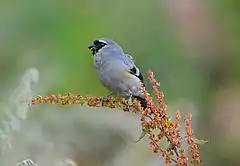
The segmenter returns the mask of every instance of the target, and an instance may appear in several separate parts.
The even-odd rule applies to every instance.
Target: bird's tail
[[[138,96],[132,96],[135,98],[140,102],[142,108],[145,109],[148,107],[146,99],[142,97]]]

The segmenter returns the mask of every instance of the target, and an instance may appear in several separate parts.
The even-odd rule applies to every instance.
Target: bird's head
[[[92,53],[94,55],[98,53],[98,52],[104,49],[108,49],[112,51],[117,50],[115,49],[119,50],[122,50],[120,46],[114,41],[111,39],[102,38],[100,39],[95,39],[89,46],[88,44],[88,48]]]

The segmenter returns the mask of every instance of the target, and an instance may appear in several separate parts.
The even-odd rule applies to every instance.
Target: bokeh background
[[[0,166],[11,166],[24,159],[30,158],[42,166],[62,166],[67,165],[90,166],[152,166],[163,165],[163,161],[151,152],[146,138],[137,144],[133,143],[141,133],[139,116],[118,110],[85,108],[78,106],[67,106],[45,105],[29,107],[19,102],[31,96],[72,92],[98,96],[105,95],[109,93],[98,81],[93,68],[92,55],[87,49],[87,45],[95,38],[104,37],[113,38],[124,48],[125,52],[132,55],[145,76],[148,69],[153,70],[157,79],[161,82],[161,90],[165,93],[165,97],[170,113],[174,114],[176,109],[180,109],[183,113],[190,110],[193,114],[193,120],[195,132],[198,138],[210,141],[199,148],[205,165],[239,165],[240,113],[240,0],[131,0],[43,0],[39,1],[27,0],[18,1],[2,0],[0,6],[0,86],[1,145]]]

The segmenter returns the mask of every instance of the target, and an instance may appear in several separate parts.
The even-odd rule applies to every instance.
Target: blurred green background
[[[209,143],[200,147],[204,165],[239,165],[239,147],[240,133],[239,129],[240,123],[238,119],[240,112],[240,6],[239,0],[214,0],[210,1],[194,0],[180,0],[176,1],[162,0],[147,1],[143,0],[134,0],[130,1],[124,0],[46,0],[36,1],[32,0],[12,1],[1,0],[0,5],[0,86],[1,93],[0,98],[3,102],[18,83],[21,76],[26,69],[34,67],[40,71],[40,80],[33,91],[35,95],[39,94],[62,93],[73,92],[91,95],[104,95],[110,93],[99,83],[93,68],[92,56],[86,46],[96,38],[105,37],[114,39],[124,48],[125,52],[132,55],[145,76],[148,69],[153,70],[161,85],[160,89],[165,93],[165,99],[169,107],[169,111],[174,112],[178,107],[182,112],[189,111],[193,112],[193,117],[195,132],[198,138],[209,140]],[[57,111],[60,107],[42,106],[39,108],[33,108],[32,112],[39,110],[49,110],[45,112],[32,113],[27,124],[31,124],[31,119],[39,119],[39,125],[47,124],[44,118],[50,114],[54,117],[64,118],[68,117],[77,118],[78,124],[73,123],[75,134],[79,132],[77,136],[73,138],[75,142],[82,137],[89,135],[90,129],[83,132],[84,128],[81,124],[86,118],[81,118],[81,111],[62,115],[62,111],[50,113],[51,109]],[[109,114],[104,110],[97,112],[91,109],[86,112],[87,117],[97,117],[89,120],[86,124],[104,121],[99,116]],[[110,137],[109,149],[115,147],[122,134],[120,130],[117,136]],[[96,159],[95,164],[88,162],[80,165],[106,165],[106,162],[101,162]],[[126,160],[143,160],[142,154],[138,152],[139,156],[126,158]],[[90,161],[94,161],[90,153],[83,158]],[[113,157],[109,154],[105,156],[107,162],[110,158],[118,158],[119,154]],[[97,156],[111,151],[104,148]],[[56,131],[61,123],[59,119],[56,123]],[[97,142],[99,136],[92,128]],[[82,141],[78,145],[81,150]],[[67,110],[67,106],[60,108]],[[74,122],[69,118],[69,123]],[[151,149],[145,148],[150,153]],[[115,115],[109,119],[115,119]]]

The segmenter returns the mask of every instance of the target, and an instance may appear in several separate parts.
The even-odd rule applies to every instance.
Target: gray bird
[[[147,108],[147,104],[146,100],[142,97],[141,87],[144,81],[142,75],[130,55],[124,53],[123,49],[114,41],[111,39],[100,38],[102,39],[97,39],[92,42],[88,47],[91,51],[93,55],[94,62],[94,66],[97,72],[100,82],[108,89],[114,93],[122,94],[130,97],[129,99],[135,98],[140,101],[141,105],[144,109]]]

